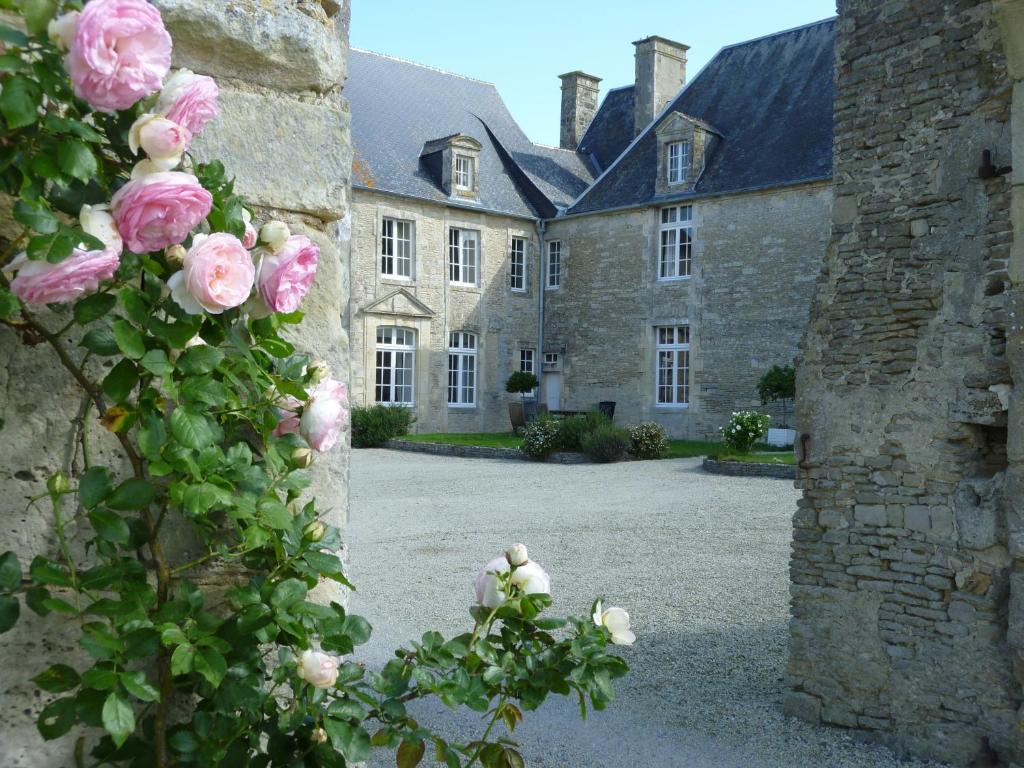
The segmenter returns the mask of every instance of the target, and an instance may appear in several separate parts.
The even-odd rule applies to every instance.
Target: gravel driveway
[[[869,768],[935,765],[898,759],[882,748],[857,742],[838,729],[817,728],[781,715],[787,637],[790,519],[798,495],[787,481],[727,478],[703,474],[697,460],[566,466],[495,460],[449,458],[381,450],[356,450],[352,459],[351,573],[359,589],[351,607],[375,625],[374,637],[361,655],[373,664],[383,664],[398,646],[432,628],[450,636],[469,629],[473,579],[480,566],[518,540],[552,575],[555,613],[587,614],[595,595],[629,610],[639,642],[622,653],[633,668],[609,709],[580,723],[575,700],[554,699],[528,717],[515,734],[530,768]],[[418,705],[415,710],[422,722],[441,723],[446,736],[466,742],[484,730],[479,714],[454,714],[442,707]],[[392,766],[394,758],[382,756],[371,766]]]

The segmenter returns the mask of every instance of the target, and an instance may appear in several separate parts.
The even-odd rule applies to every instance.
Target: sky
[[[535,0],[352,0],[351,44],[355,47],[389,55],[494,83],[518,123],[534,142],[558,146],[561,93],[558,75],[579,69],[602,79],[601,98],[609,88],[632,84],[634,77],[633,42],[655,34],[689,45],[687,70],[689,80],[724,46],[835,16],[835,0]]]

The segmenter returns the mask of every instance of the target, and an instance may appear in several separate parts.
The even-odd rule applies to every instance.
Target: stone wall
[[[348,300],[348,270],[350,149],[347,106],[341,94],[347,54],[349,4],[335,0],[241,0],[229,3],[200,0],[155,0],[175,40],[175,64],[218,77],[223,116],[208,126],[196,149],[200,158],[219,157],[237,178],[237,189],[256,206],[258,223],[272,216],[286,219],[296,231],[307,234],[321,244],[322,254],[315,286],[302,306],[307,315],[297,345],[331,362],[337,377],[348,380],[348,339],[341,320]],[[82,400],[69,376],[58,366],[45,346],[27,347],[9,330],[0,328],[0,406],[4,419],[0,437],[0,475],[4,492],[0,498],[0,551],[15,550],[26,564],[37,552],[55,556],[51,512],[30,500],[45,493],[45,478],[59,469],[82,470],[72,440]],[[5,768],[70,766],[76,732],[57,742],[43,742],[35,727],[36,713],[52,698],[38,691],[29,679],[46,667],[48,654],[73,663],[77,629],[60,625],[53,615],[43,620],[25,610],[18,625],[0,641],[0,735]],[[317,463],[314,491],[337,525],[344,525],[348,508],[348,449],[342,445]],[[94,461],[106,458],[105,434],[92,413],[83,421],[94,445]],[[63,324],[51,316],[42,317],[53,326]]]
[[[799,430],[810,438],[797,483],[804,493],[794,520],[789,714],[857,730],[900,748],[960,765],[1021,762],[1024,757],[1021,723],[1024,584],[1020,583],[1023,449],[1021,395],[1014,385],[1023,364],[1020,321],[1021,190],[1013,194],[1017,237],[1011,219],[1012,176],[978,173],[986,149],[998,167],[1015,164],[1018,183],[1024,176],[1022,92],[1007,73],[1007,52],[1022,75],[1024,12],[1019,1],[997,3],[956,0],[841,0],[838,31],[833,234],[815,300],[798,376]]]
[[[773,364],[791,364],[797,353],[821,260],[828,239],[831,196],[827,184],[812,185],[693,201],[693,259],[692,278],[658,282],[659,211],[653,208],[550,221],[545,239],[563,241],[562,289],[546,292],[545,351],[563,354],[563,408],[592,409],[602,400],[617,401],[616,421],[624,424],[652,420],[662,423],[673,437],[715,438],[734,410],[751,407],[780,416],[779,408],[762,408],[756,392],[757,381]],[[684,409],[656,406],[655,327],[689,322],[690,328],[690,406]]]
[[[460,209],[357,189],[354,198],[351,322],[353,379],[352,402],[366,407],[375,403],[375,367],[377,328],[383,326],[407,327],[416,330],[414,406],[417,432],[479,432],[510,431],[507,403],[514,397],[505,393],[506,378],[520,366],[520,350],[538,348],[538,250],[534,221]],[[448,372],[448,333],[459,330],[478,335],[476,407],[449,407],[447,400]],[[414,259],[412,279],[388,277],[380,273],[380,231],[384,216],[413,223]],[[480,232],[479,278],[477,288],[448,283],[448,233],[451,226]],[[509,286],[511,237],[526,238],[527,291],[514,293]]]

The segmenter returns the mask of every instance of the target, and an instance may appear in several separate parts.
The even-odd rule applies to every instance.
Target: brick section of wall
[[[1018,711],[1023,697],[1008,654],[1006,612],[1013,558],[1007,547],[1006,516],[1014,498],[1003,493],[1007,460],[1007,398],[1011,385],[1006,353],[1008,261],[1012,241],[1009,177],[979,179],[982,150],[991,149],[998,165],[1010,162],[1010,92],[1002,46],[990,2],[841,0],[837,52],[833,235],[815,301],[798,378],[798,430],[811,438],[797,484],[804,492],[794,519],[790,684],[785,706],[790,714],[863,731],[903,749],[962,765],[994,757],[1019,762],[1024,754]]]
[[[545,238],[563,241],[562,289],[546,292],[545,351],[564,353],[563,408],[586,410],[605,400],[617,401],[616,421],[623,424],[652,420],[662,423],[673,437],[715,438],[734,410],[754,407],[779,419],[782,408],[761,406],[756,393],[757,380],[774,364],[792,364],[805,328],[816,279],[829,234],[830,189],[819,184],[694,202],[693,274],[689,280],[658,282],[659,214],[656,208],[551,221]],[[691,332],[690,406],[685,409],[660,408],[655,404],[655,327],[689,321]]]
[[[354,193],[354,204],[350,332],[352,347],[352,403],[364,407],[375,403],[375,349],[378,326],[412,327],[417,333],[415,380],[415,432],[491,432],[512,430],[507,405],[520,397],[505,392],[505,382],[510,374],[520,368],[520,350],[538,348],[538,252],[535,222],[460,209],[357,189]],[[447,401],[449,332],[459,330],[478,334],[477,405],[473,408],[449,408]],[[384,216],[414,222],[414,277],[410,281],[380,275],[380,229]],[[452,225],[480,232],[479,285],[476,289],[448,284],[448,232]],[[512,236],[526,238],[527,290],[521,293],[510,291],[510,249]],[[382,306],[377,302],[400,290],[414,297],[426,311],[401,297]],[[534,355],[538,373],[540,363],[538,354]]]

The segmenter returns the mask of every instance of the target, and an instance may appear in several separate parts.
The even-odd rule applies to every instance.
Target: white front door
[[[547,373],[544,375],[545,391],[545,402],[549,410],[559,410],[560,406],[562,383],[562,373]]]

